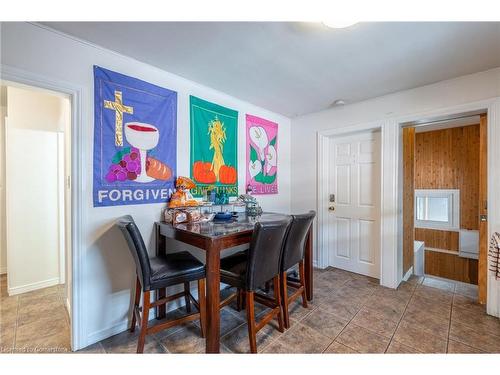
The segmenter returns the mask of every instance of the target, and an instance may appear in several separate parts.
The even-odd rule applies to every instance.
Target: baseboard
[[[87,340],[86,346],[88,346],[120,333],[126,331],[129,327],[130,322],[128,317],[120,322],[110,327],[102,329],[94,332],[88,335]],[[184,305],[184,299],[182,299],[175,301],[170,302],[168,305],[167,311],[174,310]],[[149,321],[155,319],[155,309],[151,309],[149,315]],[[197,294],[193,293],[194,297],[197,298]]]
[[[1,268],[0,266],[0,275],[8,273],[7,272],[7,268],[6,266],[2,266]]]
[[[403,281],[408,281],[408,280],[413,273],[413,265],[407,272],[404,276],[403,279]]]
[[[48,287],[54,286],[59,284],[59,278],[57,277],[55,278],[54,278],[38,282],[17,287],[9,288],[8,287],[8,292],[9,296],[11,296],[28,292]]]

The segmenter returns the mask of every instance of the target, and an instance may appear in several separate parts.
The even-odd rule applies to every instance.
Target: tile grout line
[[[366,301],[363,305],[362,303],[360,307],[358,310],[352,317],[339,333],[337,334],[333,340],[322,352],[322,354],[329,348],[344,331],[347,327],[358,314],[361,310],[367,303]],[[345,346],[359,353],[357,350],[345,344],[341,343],[338,343]],[[349,282],[349,280],[348,280],[341,286],[343,286]],[[373,296],[375,292],[374,290],[371,295],[369,297]],[[333,314],[331,314],[335,316],[337,315]]]
[[[266,345],[263,347],[268,347],[286,334],[294,327],[290,327],[289,329],[284,331],[281,335],[274,338]],[[299,323],[305,319],[319,308],[321,307],[321,304],[318,304],[315,309],[313,309],[306,314],[301,319],[297,320],[297,323],[301,325],[305,325],[301,323]],[[345,284],[354,279],[350,278],[345,280],[340,286],[339,288],[344,286]],[[330,337],[328,337],[319,332],[315,329],[311,327],[307,326],[307,328],[309,328],[318,333],[328,338]],[[332,340],[329,345],[324,349],[326,350],[333,342]],[[326,274],[330,271],[328,271],[323,274]],[[323,275],[319,276],[322,277]]]
[[[384,354],[386,354],[389,347],[393,341],[394,339],[395,333],[396,333],[407,310],[408,306],[413,298],[419,283],[417,283],[414,288],[412,292],[410,297],[405,305],[405,307],[401,316],[391,337],[389,341],[389,343],[385,351],[384,350]],[[418,349],[411,347],[416,350]]]
[[[12,352],[14,353],[17,346],[17,332],[18,328],[19,314],[20,300],[19,296],[17,296],[16,313],[16,317],[15,328],[14,332],[13,345]]]
[[[447,354],[449,351],[449,344],[451,328],[451,323],[453,311],[455,298],[456,293],[454,292],[452,299],[451,307],[449,317],[449,322],[447,339],[446,352]]]
[[[291,327],[280,335],[272,339],[265,347],[269,346],[275,342],[284,335],[292,329],[292,327]],[[317,309],[321,307],[320,303],[315,309],[309,312],[303,317],[299,320],[296,322],[299,323],[306,318],[311,314]],[[347,278],[339,287],[339,289],[349,282],[349,281],[354,280],[350,275],[348,280]],[[329,347],[333,343],[335,339],[334,340],[330,342],[330,344],[326,347],[322,353]],[[318,331],[311,327],[307,327],[312,329],[316,332],[318,332]],[[321,277],[329,271],[328,271],[324,273],[324,274],[319,277]],[[319,332],[319,333],[326,337],[328,336],[326,336]],[[338,337],[339,333],[335,338]],[[335,316],[337,315],[333,314],[331,314]]]

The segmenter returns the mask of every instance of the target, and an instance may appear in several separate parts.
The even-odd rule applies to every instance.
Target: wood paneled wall
[[[468,126],[420,133],[416,133],[415,156],[415,189],[460,189],[460,227],[464,229],[478,230],[479,198],[479,160],[480,154],[479,149],[480,133],[479,124]]]
[[[421,241],[425,241],[425,246],[429,248],[442,249],[453,251],[458,254],[459,250],[459,234],[458,232],[419,228],[415,228],[415,239]]]
[[[452,254],[425,250],[425,273],[431,275],[478,285],[478,261],[474,259],[465,258]]]
[[[478,230],[480,171],[480,124],[468,126],[420,133],[416,133],[415,154],[415,189],[460,189],[460,229]],[[459,232],[415,228],[415,239],[424,241],[426,248],[432,248],[448,250],[458,253],[454,254],[426,250],[425,257],[425,273],[454,280],[478,284],[478,260],[458,257],[459,241]]]
[[[414,229],[414,192],[415,170],[415,128],[404,128],[403,131],[403,274],[404,276],[413,265],[414,261],[414,242],[415,238]]]

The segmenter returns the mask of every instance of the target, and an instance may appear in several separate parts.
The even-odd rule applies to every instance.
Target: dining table
[[[187,244],[203,250],[206,256],[206,353],[219,353],[220,349],[220,264],[221,254],[226,250],[241,245],[250,244],[256,222],[266,222],[280,220],[288,216],[284,214],[265,212],[257,217],[248,216],[243,212],[234,216],[231,220],[225,221],[211,220],[213,221],[174,224],[160,221],[155,223],[156,256],[161,256],[167,253],[167,241],[172,240]],[[305,259],[306,297],[310,302],[313,298],[313,281],[312,248],[313,234],[311,225],[305,245]],[[166,315],[166,306],[157,307],[156,319],[163,319]],[[166,297],[166,288],[156,291],[158,299]]]

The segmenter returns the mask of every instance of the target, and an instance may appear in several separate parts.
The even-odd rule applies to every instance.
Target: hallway
[[[5,353],[62,353],[70,351],[70,327],[68,314],[64,304],[64,284],[42,289],[27,293],[9,297],[7,293],[7,275],[3,273],[0,277],[0,352]]]

